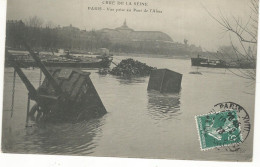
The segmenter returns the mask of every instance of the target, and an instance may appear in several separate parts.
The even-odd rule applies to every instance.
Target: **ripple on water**
[[[179,115],[181,114],[180,109],[180,94],[163,94],[159,92],[155,91],[149,91],[147,94],[148,100],[148,104],[147,109],[148,107],[148,113],[153,119],[158,120],[168,120],[175,119],[179,120]]]
[[[93,152],[92,150],[96,147],[97,143],[102,132],[102,127],[104,123],[104,118],[98,118],[100,119],[95,119],[88,121],[84,121],[79,123],[71,124],[73,123],[52,124],[36,125],[30,128],[24,129],[24,133],[20,134],[22,135],[21,139],[19,136],[16,146],[11,150],[15,152],[36,153],[59,154],[70,154],[79,155],[77,154],[85,155],[89,154]]]

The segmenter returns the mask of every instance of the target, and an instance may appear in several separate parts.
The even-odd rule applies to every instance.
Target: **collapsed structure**
[[[63,121],[76,121],[89,119],[95,117],[101,116],[107,112],[89,76],[90,73],[81,71],[74,69],[65,69],[57,68],[47,69],[34,52],[27,46],[30,54],[33,58],[42,72],[44,73],[45,79],[39,88],[36,90],[32,84],[15,61],[12,61],[12,65],[19,76],[25,85],[28,91],[27,122],[29,117],[38,121],[48,121],[52,122]],[[33,100],[37,103],[30,109],[30,100]]]

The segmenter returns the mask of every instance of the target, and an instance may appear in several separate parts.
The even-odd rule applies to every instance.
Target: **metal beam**
[[[28,46],[25,42],[25,46],[27,50],[28,50],[30,54],[36,62],[39,67],[42,71],[49,81],[50,83],[53,87],[56,93],[61,94],[62,92],[62,90],[58,84],[49,72],[41,61],[39,57],[33,52],[29,46],[29,44]]]

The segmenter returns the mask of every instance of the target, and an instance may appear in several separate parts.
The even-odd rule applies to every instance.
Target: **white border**
[[[144,167],[170,167],[174,166],[179,167],[185,166],[196,167],[216,167],[221,166],[230,167],[234,167],[234,165],[237,167],[259,167],[260,165],[260,113],[260,95],[260,67],[258,67],[257,73],[256,90],[255,114],[254,121],[254,132],[254,149],[253,162],[225,162],[203,161],[197,161],[175,160],[140,159],[112,158],[89,157],[65,156],[58,156],[40,155],[4,154],[0,153],[0,166],[5,167],[5,166],[12,167],[24,167],[22,166],[29,167],[67,167],[71,166],[82,167],[96,167],[100,166],[113,167],[133,167],[137,166]],[[3,38],[5,21],[6,9],[6,0],[0,0],[0,26],[1,24],[0,33],[0,97],[0,109],[2,109],[3,97],[3,58],[4,56],[2,48],[4,48],[4,42]],[[1,121],[2,119],[2,114],[0,114],[0,127],[2,127]],[[256,63],[260,66],[260,58],[258,58]],[[1,128],[0,129],[0,137],[1,135]],[[258,42],[258,49],[260,46]]]

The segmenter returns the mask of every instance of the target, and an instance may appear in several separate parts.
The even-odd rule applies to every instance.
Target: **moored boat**
[[[69,55],[69,53],[65,54],[67,55],[59,55],[43,54],[39,54],[39,56],[43,64],[47,67],[60,67],[81,68],[109,68],[114,57],[105,55],[101,55],[87,56],[89,55],[77,56]],[[37,63],[33,60],[29,54],[25,52],[15,52],[13,53],[16,63],[22,68],[37,67]],[[11,66],[8,56],[6,56],[5,63],[5,67]]]
[[[247,69],[251,69],[255,68],[255,64],[253,62],[243,61],[237,61],[229,62],[229,63],[223,60],[217,59],[211,59],[201,58],[199,54],[197,58],[191,58],[191,65],[194,66],[208,67],[213,68],[238,68]]]

